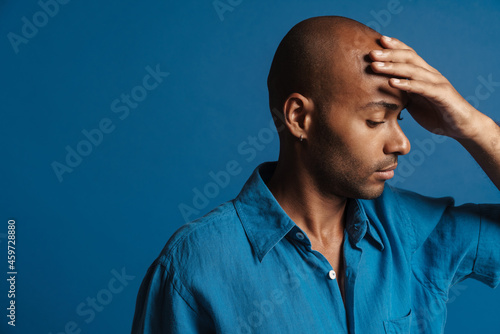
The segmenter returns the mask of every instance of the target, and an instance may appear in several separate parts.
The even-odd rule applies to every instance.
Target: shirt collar
[[[295,224],[281,207],[272,194],[265,183],[272,175],[276,166],[277,162],[265,162],[258,166],[247,181],[239,194],[233,202],[239,217],[254,251],[261,262],[268,252],[284,237],[288,234],[292,238],[310,245],[310,242],[305,233]],[[370,222],[360,201],[356,199],[348,201],[346,227],[350,242],[355,246],[367,233],[371,236],[377,245],[378,250],[382,250],[384,246],[376,229],[370,226]],[[299,237],[295,237],[298,233]]]

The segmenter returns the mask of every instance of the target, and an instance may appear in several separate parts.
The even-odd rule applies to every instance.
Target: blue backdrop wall
[[[422,1],[412,0],[354,1],[251,1],[247,0],[195,1],[74,1],[64,0],[18,1],[0,0],[0,130],[1,136],[0,193],[1,325],[1,333],[129,333],[138,289],[146,270],[174,231],[187,221],[201,216],[220,203],[235,197],[254,168],[261,162],[278,159],[278,140],[267,105],[266,77],[275,50],[282,37],[296,22],[317,15],[341,15],[354,18],[388,35],[397,37],[416,49],[433,66],[440,70],[475,107],[498,120],[500,96],[498,55],[500,51],[500,3],[496,1]],[[454,195],[457,202],[500,202],[500,194],[465,150],[451,139],[438,140],[417,125],[405,111],[402,124],[413,145],[412,153],[403,158],[394,185],[432,196]],[[446,333],[499,333],[500,292],[469,279],[458,284],[451,292]],[[8,289],[7,244],[9,218],[16,221],[16,327],[7,325]],[[229,182],[200,195],[212,180],[211,174],[229,167],[236,169]]]

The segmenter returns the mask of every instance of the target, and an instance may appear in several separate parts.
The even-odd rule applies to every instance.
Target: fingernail
[[[393,39],[389,37],[384,35],[383,37],[387,40],[385,41],[390,41]]]
[[[379,50],[376,50],[372,52],[374,53],[374,54],[379,56],[383,54],[383,51]]]
[[[383,62],[374,62],[375,65],[379,67],[384,67],[385,65],[385,63]]]
[[[396,84],[400,83],[400,79],[393,79],[393,83],[397,83]]]

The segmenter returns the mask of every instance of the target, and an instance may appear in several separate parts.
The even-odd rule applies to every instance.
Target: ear
[[[311,122],[311,116],[314,109],[314,105],[312,100],[307,98],[302,95],[298,93],[292,93],[287,99],[284,104],[283,110],[283,114],[286,127],[287,127],[292,135],[298,139],[302,136],[303,139],[306,139],[308,135]]]

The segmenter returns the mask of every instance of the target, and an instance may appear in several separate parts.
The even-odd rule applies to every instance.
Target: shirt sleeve
[[[191,294],[184,286],[180,280],[169,274],[164,266],[159,263],[153,263],[147,272],[143,280],[138,293],[135,312],[132,327],[132,334],[180,334],[203,333],[216,333],[211,327],[210,319],[204,310],[199,307]]]
[[[477,254],[474,265],[472,277],[473,277],[493,288],[495,288],[500,282],[500,205],[479,205],[480,219],[480,227]]]
[[[411,231],[413,241],[411,249],[411,264],[413,272],[418,281],[430,289],[446,296],[450,287],[467,278],[473,278],[493,288],[499,284],[500,280],[500,205],[490,204],[467,204],[456,206],[452,198],[433,198],[406,191],[398,190],[401,210],[404,220],[410,221]]]

